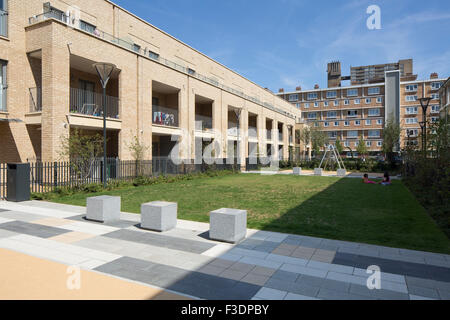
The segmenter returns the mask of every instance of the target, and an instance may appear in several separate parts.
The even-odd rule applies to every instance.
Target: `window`
[[[372,146],[372,142],[371,141],[367,141],[366,144],[367,147],[371,147]]]
[[[438,122],[439,120],[439,118],[437,117],[431,117],[431,122],[434,123]]]
[[[334,106],[339,106],[339,101],[337,100],[334,101]]]
[[[140,52],[141,48],[141,46],[137,44],[133,44],[133,50],[138,53]]]
[[[368,131],[368,135],[369,139],[371,137],[380,137],[380,130],[370,130]]]
[[[416,118],[406,118],[405,121],[406,124],[416,124],[418,123],[418,119]]]
[[[344,101],[344,105],[349,105],[349,100],[347,99],[345,100]]]
[[[431,94],[431,99],[435,100],[439,100],[440,98],[439,94]]]
[[[372,101],[372,99],[370,98],[366,98],[365,101],[366,104],[370,104]]]
[[[337,91],[327,91],[326,97],[329,99],[332,99],[337,97]]]
[[[297,95],[299,94],[293,94],[289,95],[289,98],[288,98],[290,102],[297,101],[298,101],[299,96]]]
[[[377,141],[377,147],[382,147],[382,141]]]
[[[308,114],[308,119],[316,119],[317,117],[317,113],[315,112],[311,112],[309,113]]]
[[[416,84],[412,85],[406,85],[405,87],[405,91],[408,92],[416,92],[418,88],[418,85]]]
[[[327,114],[327,118],[337,118],[337,111],[328,111]]]
[[[350,142],[348,141],[344,141],[344,145],[345,147],[349,147],[350,146]]]
[[[357,117],[358,115],[358,114],[357,110],[348,110],[347,112],[347,116],[350,117]]]
[[[84,31],[88,32],[92,34],[94,34],[96,29],[96,26],[93,25],[82,20],[80,20],[80,29]]]
[[[368,95],[375,95],[380,93],[380,87],[369,87],[368,90]]]
[[[0,36],[7,37],[8,37],[8,15],[7,4],[7,0],[0,0]]]
[[[329,122],[324,122],[324,127],[329,127]]]
[[[407,136],[412,137],[417,137],[418,135],[418,129],[408,129],[407,132]]]
[[[432,84],[431,82],[431,86],[432,90],[437,90],[442,86],[442,82],[433,82]]]
[[[0,111],[7,112],[7,107],[6,103],[7,103],[6,97],[7,83],[7,77],[6,68],[7,64],[6,61],[4,61],[0,60]]]
[[[365,120],[365,125],[371,125],[371,120]]]
[[[417,114],[418,112],[418,107],[407,107],[406,110],[405,114],[409,115],[413,114]]]
[[[317,99],[318,95],[315,91],[314,93],[308,93],[307,96],[307,100],[313,100]]]
[[[149,57],[154,60],[159,60],[159,54],[156,53],[152,51],[149,51]]]
[[[380,109],[369,109],[368,112],[368,116],[379,116],[380,114]]]
[[[350,124],[350,122],[349,121],[345,121],[344,124],[344,126],[349,126]]]
[[[308,103],[304,103],[304,108],[309,108],[310,104]]]
[[[354,102],[354,104],[360,104],[360,99],[355,99]]]
[[[297,103],[295,104],[296,108],[300,109],[301,105],[300,103]]]
[[[328,133],[328,137],[332,139],[336,139],[337,137],[337,131],[331,131],[329,132]]]
[[[357,96],[358,94],[358,89],[347,89],[347,95],[348,97]]]
[[[358,147],[359,145],[359,141],[357,141],[354,143],[355,147]]]
[[[415,95],[409,95],[405,96],[405,98],[406,102],[412,102],[417,101],[418,97]]]
[[[440,106],[438,105],[434,105],[432,106],[431,107],[431,113],[439,113],[440,109]]]
[[[360,126],[361,122],[360,120],[355,120],[355,126]]]
[[[334,126],[339,126],[339,121],[335,121],[334,124]]]
[[[376,121],[377,125],[383,125],[383,120],[381,119],[377,119],[377,123]]]
[[[377,103],[382,103],[383,102],[383,98],[382,97],[378,97],[377,99]]]
[[[315,108],[319,107],[319,102],[314,102],[314,107],[317,107]]]
[[[187,71],[189,75],[195,75],[196,73],[197,72],[193,69],[189,68],[187,68]]]
[[[347,133],[347,137],[350,138],[357,138],[358,136],[358,131],[348,131]]]
[[[319,123],[315,122],[314,125],[314,127],[319,127]]]
[[[324,107],[328,107],[329,106],[329,102],[328,101],[324,101]]]

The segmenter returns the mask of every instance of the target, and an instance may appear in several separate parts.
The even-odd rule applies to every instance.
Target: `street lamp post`
[[[102,180],[104,188],[108,187],[107,186],[107,172],[106,167],[107,155],[106,130],[106,115],[107,111],[106,98],[106,87],[109,80],[112,74],[116,67],[114,64],[106,63],[96,63],[92,65],[96,70],[100,79],[101,84],[103,89],[103,95],[102,102],[103,106],[102,110],[103,116],[103,157]]]
[[[427,127],[427,111],[431,98],[429,97],[424,97],[419,99],[422,109],[423,121],[419,123],[421,127],[422,133],[422,147],[424,156],[426,156],[426,152],[427,146],[426,148],[427,142],[427,136],[426,138],[427,132],[426,133]]]

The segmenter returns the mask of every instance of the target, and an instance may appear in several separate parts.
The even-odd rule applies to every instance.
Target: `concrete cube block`
[[[337,172],[337,176],[340,177],[345,177],[347,174],[346,169],[338,169]]]
[[[119,197],[108,196],[103,196],[93,197],[87,198],[87,214],[86,219],[101,222],[111,222],[120,220],[121,204],[121,198]]]
[[[302,169],[301,167],[294,167],[293,170],[293,174],[296,175],[301,175]]]
[[[146,203],[141,205],[141,228],[151,230],[162,232],[170,230],[175,228],[177,224],[177,203],[168,202],[160,201],[153,201],[155,202]]]
[[[210,228],[209,235],[210,239],[215,240],[231,243],[238,243],[246,237],[247,229],[247,211],[245,210],[224,208],[210,212]]]
[[[323,169],[321,168],[315,168],[314,171],[314,175],[318,176],[322,176],[323,174]]]

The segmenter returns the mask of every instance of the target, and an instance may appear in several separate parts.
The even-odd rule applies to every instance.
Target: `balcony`
[[[272,132],[273,131],[267,130],[266,135],[266,139],[268,140],[272,140]]]
[[[257,132],[257,128],[255,127],[253,127],[249,126],[248,129],[248,136],[251,138],[257,138],[258,136]]]
[[[283,142],[283,133],[278,133],[278,138],[280,142]]]
[[[42,110],[42,90],[39,86],[34,88],[29,88],[29,100],[30,108],[29,112],[32,113],[41,112]]]
[[[212,118],[207,116],[204,116],[196,114],[195,117],[195,130],[200,131],[205,131],[212,130]]]
[[[0,36],[7,37],[8,35],[8,12],[1,9],[0,10]]]
[[[153,105],[152,108],[152,123],[158,125],[166,126],[171,127],[177,127],[179,126],[178,117],[178,111],[177,109],[169,108],[161,106]]]
[[[91,91],[83,90],[75,88],[70,88],[70,113],[79,114],[89,116],[99,117],[103,117],[103,111],[102,94],[96,93]],[[107,96],[106,97],[106,117],[113,119],[119,119],[119,103],[120,101],[118,97]]]
[[[0,112],[7,112],[7,87],[0,84]]]

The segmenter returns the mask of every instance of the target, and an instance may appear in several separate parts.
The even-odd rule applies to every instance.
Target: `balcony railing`
[[[0,84],[0,112],[7,112],[7,87]]]
[[[83,90],[75,88],[70,88],[70,112],[72,113],[99,117],[103,117],[103,105],[102,101],[103,97],[102,94],[96,93],[91,91]],[[119,119],[119,103],[120,101],[118,97],[107,96],[106,97],[106,118]]]
[[[42,110],[42,91],[40,87],[37,87],[33,88],[29,88],[30,107],[30,111],[31,113],[36,112],[41,112]]]
[[[255,127],[249,127],[248,130],[248,136],[252,138],[257,138],[258,136],[257,132],[257,128]]]
[[[200,131],[212,130],[212,118],[207,116],[197,115],[196,113],[195,118],[195,130]]]
[[[153,113],[152,122],[154,124],[172,127],[177,127],[179,126],[178,121],[178,111],[177,109],[169,108],[161,106],[153,105],[152,108],[152,115]]]
[[[272,140],[272,134],[271,130],[267,130],[266,133],[266,139],[268,140]]]
[[[0,36],[7,37],[8,35],[8,12],[1,9],[0,10]]]
[[[281,143],[283,140],[283,133],[278,133],[278,138]]]
[[[217,87],[260,105],[291,118],[294,120],[295,116],[289,112],[279,108],[268,102],[263,102],[257,97],[248,96],[243,92],[230,87],[223,84],[214,79],[195,72],[190,71],[189,69],[174,62],[164,58],[147,49],[137,48],[134,43],[115,37],[112,35],[102,31],[96,28],[92,30],[80,27],[80,22],[74,21],[72,24],[72,19],[63,13],[53,10],[39,15],[37,15],[29,18],[29,24],[37,23],[49,19],[56,19],[72,27],[92,34],[102,39],[118,45],[150,58],[173,69],[177,70]]]

